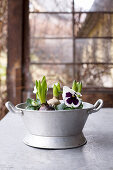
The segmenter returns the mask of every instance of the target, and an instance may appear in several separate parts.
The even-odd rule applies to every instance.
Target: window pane
[[[62,39],[56,40],[57,39],[52,40],[46,39],[31,39],[30,42],[30,54],[31,62],[46,63],[44,62],[50,63],[54,63],[54,62],[58,63],[62,62],[64,63],[71,62],[73,61],[72,52],[72,40],[66,40]]]
[[[29,14],[30,31],[30,36],[33,37],[68,37],[72,36],[72,15],[70,14],[36,14],[33,13]]]
[[[62,11],[70,12],[72,9],[72,0],[30,0],[29,5],[30,12],[31,11],[44,12],[48,11],[47,12],[55,11],[54,12],[56,11],[57,12],[64,12]]]
[[[83,84],[83,87],[113,87],[113,66],[105,65],[96,65],[92,64],[86,65],[88,64],[84,64],[80,66],[75,66],[75,69],[78,75],[78,80],[81,80]]]
[[[75,11],[113,11],[113,1],[111,0],[74,0],[75,7]]]
[[[113,23],[113,14],[97,13],[90,13],[86,14],[86,13],[81,14],[79,13],[80,14],[75,14],[75,36],[80,37],[113,37],[113,29],[112,31]]]
[[[103,62],[108,63],[113,62],[113,39],[76,39],[75,43],[76,53],[76,61],[81,62]]]
[[[51,87],[54,83],[59,82],[61,83],[61,86],[65,85],[69,85],[69,87],[72,83],[73,79],[73,68],[72,66],[62,65],[36,65],[38,66],[34,65],[30,65],[30,71],[32,78],[32,79],[34,83],[36,79],[38,80],[43,79],[41,78],[45,75],[47,78],[47,82],[49,87]]]

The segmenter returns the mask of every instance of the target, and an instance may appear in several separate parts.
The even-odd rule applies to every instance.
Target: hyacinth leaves
[[[38,98],[38,81],[36,80],[35,84],[36,90],[37,88],[36,95],[36,101]]]
[[[74,80],[72,85],[72,89],[76,92],[81,93],[82,87],[82,82],[78,82],[75,80]]]
[[[60,87],[60,83],[58,82],[57,84],[56,82],[53,86],[53,98],[49,100],[48,99],[48,104],[54,107],[59,104],[60,104],[59,97],[60,94],[62,93]]]
[[[55,84],[54,83],[53,90],[53,97],[59,98],[59,95],[62,93],[60,89],[60,83],[59,82]]]
[[[39,100],[40,102],[40,106],[39,110],[43,111],[46,110],[54,110],[54,108],[48,105],[46,98],[47,98],[47,85],[46,78],[44,75],[41,82],[40,80],[38,81],[36,80],[34,89],[33,93],[34,91],[36,95],[36,100]]]
[[[46,103],[47,91],[47,85],[45,75],[42,79],[42,81],[38,80],[40,81],[36,81],[36,85],[37,91],[36,95],[37,95],[41,103],[41,104]],[[36,98],[37,98],[37,97],[36,96]]]

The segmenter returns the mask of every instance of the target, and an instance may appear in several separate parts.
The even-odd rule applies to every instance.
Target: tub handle
[[[17,109],[10,101],[9,101],[5,103],[6,108],[11,112],[15,114],[17,113],[18,114],[22,114],[22,111]]]
[[[94,105],[94,107],[87,112],[90,114],[98,111],[102,108],[103,104],[103,100],[102,99],[98,99]]]

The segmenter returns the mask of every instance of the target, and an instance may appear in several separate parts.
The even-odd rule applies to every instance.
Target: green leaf
[[[59,93],[60,91],[60,83],[58,82],[56,87],[57,87]]]
[[[63,110],[74,110],[76,108],[71,107],[67,107]]]
[[[55,109],[58,110],[65,110],[66,106],[65,103],[60,103],[62,104],[57,105]]]
[[[72,89],[76,92],[77,92],[81,93],[82,87],[82,82],[78,82],[75,80],[74,80],[72,85]]]
[[[39,110],[40,106],[27,106],[26,109],[29,110]]]
[[[41,94],[42,102],[45,103],[46,103],[46,95],[47,87],[46,89],[47,86],[45,78],[42,82],[41,89]]]
[[[38,91],[36,94],[36,101],[38,98]]]
[[[46,77],[44,76],[43,75],[42,82],[45,81],[46,81]]]
[[[36,79],[35,83],[37,89],[38,87],[38,81]]]
[[[81,102],[80,106],[76,107],[78,108],[71,107],[67,107],[64,102],[63,104],[62,102],[62,104],[57,105],[55,109],[58,110],[68,110],[81,109],[83,108],[83,104]]]
[[[77,92],[77,84],[76,80],[74,80],[72,85],[72,89]]]
[[[81,93],[82,87],[82,82],[77,82],[77,88],[79,93]]]
[[[38,96],[40,100],[41,104],[44,103],[46,103],[47,89],[47,85],[45,76],[44,75],[41,82],[39,79],[38,84]]]
[[[59,98],[59,96],[62,92],[60,89],[60,83],[59,82],[56,84],[58,85],[54,84],[53,89],[53,96]]]
[[[53,90],[53,96],[55,97],[59,97],[59,95],[58,90],[56,85],[54,83]]]
[[[64,91],[59,91],[59,94],[62,94],[63,92]]]
[[[27,106],[32,106],[32,103],[33,99],[29,98],[28,98],[26,102],[27,104]]]
[[[33,100],[31,104],[33,105],[31,106],[39,106],[40,104],[40,100],[35,100],[37,101]]]
[[[76,108],[78,109],[82,109],[83,108],[83,104],[82,103]]]
[[[28,98],[26,102],[28,108],[29,107],[33,107],[31,106],[35,107],[33,106],[37,107],[40,107],[40,100],[39,99],[35,100],[30,98]]]
[[[38,86],[38,96],[40,100],[41,103],[41,83],[39,79]]]

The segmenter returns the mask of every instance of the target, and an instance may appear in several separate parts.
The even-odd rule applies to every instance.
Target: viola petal
[[[72,94],[69,92],[67,92],[66,95],[66,97],[72,97]]]
[[[62,93],[63,100],[65,100],[66,94],[66,93],[70,92],[73,96],[75,94],[74,90],[73,90],[66,86],[63,86],[63,95]]]
[[[73,103],[74,105],[78,105],[79,101],[76,97],[74,98],[73,99]]]
[[[65,101],[69,104],[72,104],[73,103],[73,99],[71,98],[69,98]]]
[[[76,103],[76,106],[73,102],[72,104],[72,107],[77,108],[82,102],[82,100],[81,99],[77,97],[78,103]]]

